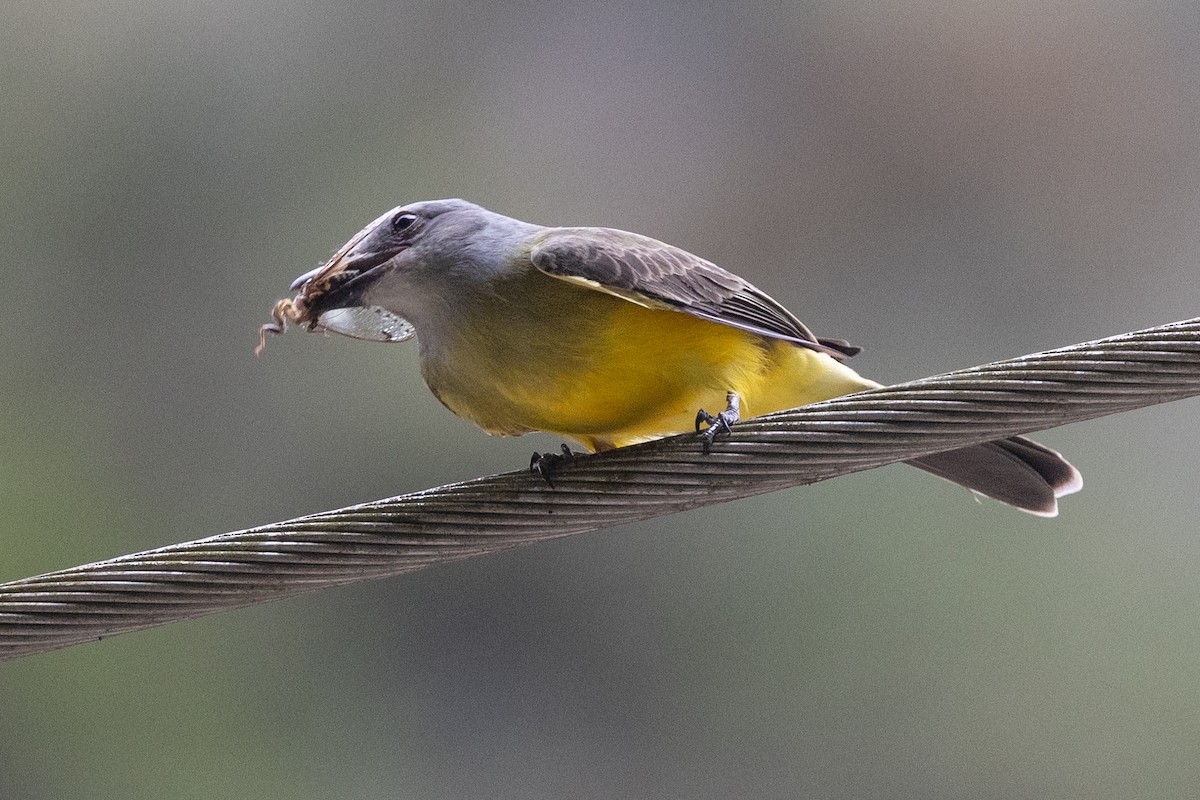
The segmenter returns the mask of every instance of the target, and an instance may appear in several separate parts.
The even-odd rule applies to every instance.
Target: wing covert
[[[638,234],[607,228],[554,228],[541,235],[530,250],[532,265],[549,275],[595,289],[650,308],[667,308],[820,351],[840,359],[856,354],[861,349],[840,340],[819,339],[798,319],[775,300],[745,280],[708,261],[684,250]]]

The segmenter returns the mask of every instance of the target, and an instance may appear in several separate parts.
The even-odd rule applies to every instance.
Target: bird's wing
[[[840,359],[857,354],[862,349],[837,339],[819,339],[787,309],[748,282],[710,262],[681,249],[638,234],[607,228],[554,228],[537,237],[529,254],[534,267],[550,276],[605,292],[646,307],[681,311],[705,319],[824,352]]]

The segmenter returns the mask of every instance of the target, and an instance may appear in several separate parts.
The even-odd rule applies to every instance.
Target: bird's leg
[[[575,453],[564,443],[561,447],[561,454],[549,452],[545,453],[534,452],[530,462],[530,471],[541,477],[553,489],[552,473],[562,461],[574,457]]]
[[[736,392],[731,391],[727,393],[727,408],[715,416],[702,409],[697,412],[695,427],[699,434],[702,422],[708,425],[701,435],[704,439],[703,447],[704,453],[708,452],[715,437],[723,431],[728,433],[731,429],[731,425],[739,421],[740,417],[740,397]]]

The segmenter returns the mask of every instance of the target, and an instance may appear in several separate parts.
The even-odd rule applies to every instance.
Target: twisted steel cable
[[[698,437],[685,435],[566,461],[556,470],[553,489],[527,471],[507,473],[224,534],[0,584],[0,660],[327,587],[407,572],[428,566],[817,481],[941,451],[1200,394],[1200,322],[1198,318],[856,394],[739,423],[705,455]]]

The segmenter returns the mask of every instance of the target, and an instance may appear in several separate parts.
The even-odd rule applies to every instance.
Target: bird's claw
[[[714,416],[703,409],[698,410],[695,422],[695,429],[703,438],[703,452],[708,453],[714,440],[721,432],[731,432],[731,426],[740,420],[740,400],[737,394],[730,391],[727,395],[727,408]],[[707,428],[701,431],[701,424],[707,424]]]
[[[703,452],[708,453],[716,436],[723,432],[730,432],[732,424],[738,421],[737,415],[726,412],[722,412],[714,416],[702,410],[698,415],[697,430],[703,438]],[[698,427],[701,420],[709,426],[701,432]]]
[[[552,477],[553,472],[562,461],[574,457],[575,453],[564,443],[561,447],[561,454],[552,452],[542,453],[534,452],[530,461],[530,471],[542,478],[550,488],[554,488]]]

